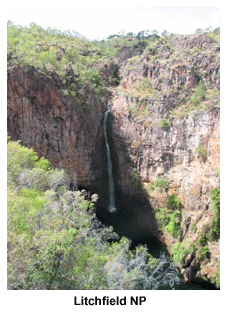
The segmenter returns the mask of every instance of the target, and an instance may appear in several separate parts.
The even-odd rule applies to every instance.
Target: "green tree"
[[[49,162],[44,158],[38,159],[37,154],[31,149],[21,146],[19,142],[9,141],[7,145],[8,153],[8,191],[7,195],[8,205],[7,235],[8,241],[7,259],[8,289],[16,290],[23,289],[35,290],[39,289],[48,290],[85,289],[89,290],[116,289],[156,289],[162,285],[170,285],[170,287],[179,282],[179,278],[177,270],[167,256],[161,255],[159,260],[148,255],[146,248],[141,246],[130,252],[130,241],[124,237],[120,239],[111,227],[104,227],[92,213],[93,204],[83,198],[80,191],[67,191],[67,178],[64,171],[59,169],[51,169]]]

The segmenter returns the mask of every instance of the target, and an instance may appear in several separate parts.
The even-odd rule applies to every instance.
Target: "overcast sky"
[[[131,31],[136,33],[141,30],[156,30],[161,34],[165,28],[169,33],[190,34],[194,33],[197,28],[205,28],[212,26],[213,28],[220,27],[220,7],[156,7],[142,6],[148,2],[140,1],[127,1],[128,6],[120,6],[125,1],[115,1],[110,3],[119,6],[115,7],[106,6],[109,1],[92,1],[80,1],[79,3],[85,6],[76,6],[77,1],[67,1],[61,1],[61,5],[57,5],[57,2],[47,1],[38,1],[36,6],[31,7],[31,1],[20,1],[18,2],[10,1],[7,7],[7,20],[10,20],[16,24],[23,25],[29,25],[32,21],[45,28],[47,27],[56,28],[63,30],[75,30],[89,39],[102,39],[123,30],[127,32]],[[199,1],[193,1],[189,4],[195,3],[199,4]],[[165,2],[173,4],[176,2]],[[218,5],[217,1],[212,3]],[[148,3],[153,4],[149,0]],[[209,5],[209,1],[205,3]],[[52,3],[54,5],[47,6]],[[100,5],[104,2],[104,6]],[[93,4],[97,4],[96,8]]]

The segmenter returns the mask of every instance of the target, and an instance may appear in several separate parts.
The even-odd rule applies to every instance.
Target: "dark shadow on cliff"
[[[132,246],[143,244],[147,245],[150,251],[154,256],[158,257],[161,250],[166,251],[165,247],[159,240],[160,237],[157,223],[154,215],[154,211],[150,204],[147,193],[142,187],[141,183],[137,181],[136,185],[131,173],[133,170],[133,165],[130,159],[126,144],[119,146],[116,146],[112,137],[111,123],[113,122],[113,117],[110,113],[108,120],[108,129],[107,134],[111,152],[111,156],[113,167],[113,175],[115,187],[115,203],[117,210],[114,214],[108,211],[108,184],[107,169],[102,181],[99,193],[99,199],[96,205],[96,212],[97,216],[104,224],[113,226],[115,231],[121,236],[126,236],[132,240]],[[118,151],[120,147],[124,154],[124,158],[127,163],[127,170],[124,174],[133,185],[128,189],[132,189],[136,187],[136,192],[132,194],[130,192],[124,193],[121,188],[119,178],[119,162]],[[103,147],[105,150],[105,141]]]

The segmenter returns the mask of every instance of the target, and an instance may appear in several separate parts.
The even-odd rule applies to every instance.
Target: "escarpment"
[[[86,96],[78,98],[72,99],[67,98],[63,95],[61,79],[56,75],[53,77],[40,73],[32,67],[25,69],[19,66],[15,66],[8,74],[8,131],[12,140],[20,140],[23,145],[30,148],[31,147],[38,153],[39,157],[44,156],[50,161],[53,166],[63,168],[67,172],[74,187],[80,185],[95,190],[96,184],[100,181],[105,169],[103,162],[104,157],[102,145],[103,143],[102,122],[102,118],[105,107],[103,103],[95,93],[89,88],[84,89]]]
[[[12,66],[8,71],[8,132],[13,140],[21,140],[22,144],[35,150],[39,156],[46,156],[53,166],[63,168],[68,173],[73,186],[81,185],[99,194],[106,194],[106,159],[104,138],[102,124],[107,101],[110,101],[110,119],[108,123],[108,134],[114,168],[113,172],[117,203],[133,213],[134,218],[147,230],[166,244],[171,255],[187,281],[204,279],[210,281],[215,279],[220,258],[220,233],[217,225],[212,192],[220,190],[220,76],[219,45],[212,36],[205,34],[199,34],[190,36],[170,36],[148,41],[141,41],[134,44],[128,39],[124,46],[115,45],[116,54],[107,56],[111,59],[107,62],[95,60],[89,68],[93,87],[89,86],[74,71],[71,64],[67,64],[65,82],[53,71],[39,71],[33,67]],[[97,66],[99,74],[92,72],[93,66]],[[83,51],[83,57],[90,55],[91,51]],[[100,89],[100,80],[103,79],[104,88]]]
[[[122,64],[120,72],[121,82],[112,101],[112,138],[118,161],[117,179],[124,193],[133,196],[140,196],[141,190],[146,191],[150,202],[150,214],[154,209],[160,226],[160,234],[172,255],[179,258],[176,262],[180,268],[186,280],[198,280],[202,277],[210,281],[215,276],[219,259],[220,245],[219,239],[208,239],[211,235],[214,217],[213,204],[211,200],[211,191],[220,187],[220,118],[219,95],[220,82],[219,63],[219,47],[215,41],[205,35],[196,35],[168,39],[164,39],[157,44],[147,48],[142,56],[132,58]],[[204,234],[208,244],[203,246],[198,243]],[[178,200],[179,206],[170,205],[172,199]],[[173,253],[174,246],[178,246],[181,253]],[[201,255],[203,248],[207,250]],[[127,154],[128,162],[124,161]]]

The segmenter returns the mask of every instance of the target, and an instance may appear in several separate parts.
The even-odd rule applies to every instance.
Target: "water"
[[[104,136],[106,145],[107,161],[108,180],[108,186],[109,198],[109,202],[108,209],[111,213],[116,212],[115,202],[114,189],[114,185],[112,169],[112,165],[110,149],[107,136],[107,125],[108,115],[110,111],[110,105],[108,101],[107,110],[104,115],[103,128]]]

